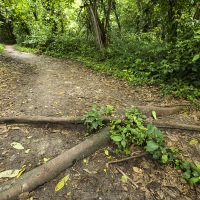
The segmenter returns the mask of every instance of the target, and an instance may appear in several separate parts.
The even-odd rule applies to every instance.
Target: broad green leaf
[[[66,183],[69,179],[70,178],[70,174],[67,175],[59,181],[55,188],[55,190],[56,192],[60,190],[64,187]]]
[[[190,179],[189,180],[190,185],[191,184],[196,184],[194,183],[200,182],[200,177],[194,177]]]
[[[167,156],[166,154],[162,155],[162,159],[161,157],[162,163],[167,163],[168,159],[168,155]]]
[[[191,176],[191,173],[188,171],[187,171],[183,173],[183,178],[187,180],[189,180]]]
[[[192,172],[192,175],[195,177],[199,177],[200,175],[200,173],[196,170]]]
[[[192,62],[194,62],[200,58],[200,54],[197,54],[193,57]]]
[[[152,115],[155,120],[157,120],[156,111],[152,111]]]
[[[19,169],[15,169],[11,170],[7,170],[0,173],[0,178],[12,178],[17,176],[20,171]]]
[[[152,152],[156,150],[157,148],[158,150],[159,145],[155,142],[151,140],[152,141],[148,141],[146,147],[145,147],[147,152]]]
[[[13,148],[21,150],[25,148],[19,143],[15,142],[14,142],[12,143],[11,144],[11,145]]]
[[[125,148],[126,146],[126,142],[127,141],[123,140],[121,142],[122,147]]]
[[[111,139],[116,142],[118,142],[122,140],[122,137],[120,136],[111,136]]]

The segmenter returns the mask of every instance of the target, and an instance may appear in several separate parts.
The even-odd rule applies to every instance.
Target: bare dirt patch
[[[132,106],[144,105],[161,106],[169,106],[189,103],[187,102],[179,101],[170,96],[164,98],[159,96],[159,89],[154,87],[146,86],[140,86],[134,87],[123,81],[117,80],[100,73],[95,72],[74,61],[67,59],[54,58],[42,55],[37,55],[15,51],[12,46],[7,46],[6,50],[0,61],[0,117],[13,116],[52,116],[56,117],[79,116],[83,116],[84,112],[90,110],[92,104],[103,105],[113,105],[118,113]],[[33,191],[20,197],[21,199],[31,197],[35,199],[129,199],[200,199],[200,186],[189,186],[181,176],[181,172],[175,169],[171,166],[166,166],[152,160],[150,156],[146,156],[124,162],[111,165],[106,170],[106,163],[112,160],[121,159],[123,156],[113,154],[113,145],[110,144],[84,160],[76,163],[51,181],[37,188]],[[81,125],[73,126],[42,124],[38,125],[4,124],[0,124],[0,172],[9,169],[21,169],[25,164],[26,172],[45,162],[45,158],[53,158],[84,140],[84,136],[85,128]],[[178,131],[165,130],[165,136],[168,144],[178,147],[181,151],[186,160],[200,164],[200,141],[198,132],[186,131]],[[198,125],[200,124],[200,115],[199,111],[191,110],[187,106],[184,111],[178,114],[170,116],[160,117],[157,121],[164,122],[173,122]],[[59,180],[67,174],[70,174],[70,179],[62,190],[55,192],[55,187]],[[13,142],[20,142],[25,148],[25,150],[16,150],[10,144]],[[138,187],[129,181],[125,181],[118,169],[119,169],[128,175]],[[132,146],[132,153],[144,153],[138,146]],[[196,139],[197,143],[193,145],[189,144],[192,139]],[[104,151],[108,149],[111,157],[106,156]],[[6,182],[6,179],[0,179],[0,183]],[[26,149],[30,149],[30,153],[25,153]]]

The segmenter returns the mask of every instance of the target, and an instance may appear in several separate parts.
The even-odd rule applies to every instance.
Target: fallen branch
[[[137,189],[139,187],[134,181],[121,170],[117,167],[116,168],[123,176],[127,177],[127,178]]]
[[[42,116],[36,117],[37,116],[29,117],[21,117],[15,116],[17,117],[0,117],[0,123],[25,123],[36,124],[45,123],[62,124],[67,125],[80,124],[84,124],[84,121],[79,117],[63,117],[59,118],[51,117],[40,117]],[[191,131],[195,131],[200,132],[200,126],[194,125],[179,124],[169,123],[155,121],[151,123],[155,124],[154,125],[161,129],[174,129]],[[116,118],[105,118],[104,120],[103,118],[103,123],[106,124],[110,122],[112,120],[116,120]],[[145,124],[149,123],[147,122],[143,123]]]
[[[60,117],[62,118],[52,117],[34,116],[15,116],[13,117],[0,117],[0,123],[48,123],[67,124],[83,124],[83,119],[82,121],[81,117]],[[182,109],[183,106],[164,107],[146,106],[137,106],[144,114],[148,116],[152,116],[152,111],[156,111],[156,115],[159,117],[160,116],[170,115],[174,114],[178,112]],[[107,123],[112,119],[104,119],[103,123]]]
[[[19,177],[4,183],[0,186],[0,199],[3,200],[14,199],[16,198],[22,193],[31,191],[37,187],[53,179],[54,178],[64,170],[75,163],[78,160],[80,160],[90,155],[103,146],[107,144],[107,143],[110,139],[110,136],[108,128],[104,128],[98,133],[92,136],[86,140],[74,147],[66,151],[57,157],[42,165],[26,173]]]
[[[153,123],[157,128],[164,129],[176,129],[180,130],[195,131],[200,132],[200,126],[195,125],[179,124],[160,122],[153,122]]]
[[[41,123],[48,123],[65,124],[83,124],[83,122],[80,117],[59,117],[61,118],[53,117],[35,116],[15,116],[13,117],[0,117],[0,123],[30,123],[34,124]]]
[[[110,163],[111,164],[122,162],[129,160],[134,159],[148,155],[147,153],[143,153],[143,154],[136,155],[125,158],[119,160],[111,161],[107,163],[106,164],[107,169]]]
[[[140,111],[144,114],[149,117],[152,116],[152,111],[155,111],[157,116],[157,117],[164,116],[172,115],[177,113],[181,111],[185,106],[181,106],[165,107],[149,106],[137,106]]]

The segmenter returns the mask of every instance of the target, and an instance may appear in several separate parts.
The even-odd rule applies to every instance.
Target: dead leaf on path
[[[6,125],[0,124],[0,129],[7,129]]]
[[[107,150],[104,151],[106,156],[110,155],[109,154],[109,151]]]
[[[10,144],[12,145],[11,146],[16,149],[21,150],[25,148],[19,143],[15,142],[14,142]]]
[[[124,184],[121,185],[124,191],[128,192],[128,187]]]
[[[19,172],[17,175],[17,178],[19,178],[23,173],[26,169],[24,166]]]
[[[71,194],[71,192],[69,192],[68,191],[67,196],[70,196]]]
[[[61,131],[59,130],[55,130],[55,129],[50,132],[55,133],[59,133]]]
[[[25,150],[25,152],[27,155],[30,151],[30,149],[26,149],[28,150]]]
[[[194,145],[198,144],[198,140],[196,139],[192,139],[189,143],[190,145]]]
[[[9,129],[16,130],[20,130],[20,127],[12,127]]]
[[[48,162],[50,159],[51,158],[43,158],[44,163]]]
[[[66,183],[69,179],[70,178],[70,174],[67,175],[59,181],[55,188],[55,190],[56,192],[60,190],[64,187]]]
[[[85,171],[90,174],[96,174],[98,172],[96,171],[90,171],[87,169],[82,169]]]
[[[143,173],[143,170],[139,168],[135,167],[133,167],[133,171],[137,173]]]
[[[12,178],[17,176],[20,170],[18,169],[15,169],[11,170],[7,170],[0,173],[0,178]]]
[[[152,111],[152,115],[155,120],[157,120],[156,111]]]

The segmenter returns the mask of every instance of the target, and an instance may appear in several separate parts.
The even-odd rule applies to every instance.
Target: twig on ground
[[[130,177],[125,174],[122,170],[117,167],[115,168],[124,176],[126,176],[129,181],[137,188],[139,187]]]
[[[106,164],[106,168],[108,168],[109,164],[112,164],[122,162],[133,159],[145,156],[146,155],[148,155],[148,153],[144,153],[142,154],[136,155],[125,158],[119,160],[111,161],[107,163]]]

